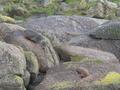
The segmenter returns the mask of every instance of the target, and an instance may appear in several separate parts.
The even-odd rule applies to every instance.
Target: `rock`
[[[71,61],[67,62],[65,62],[56,67],[52,68],[48,70],[44,80],[34,89],[37,90],[80,90],[78,89],[82,90],[86,89],[87,90],[96,90],[97,87],[97,89],[108,90],[113,90],[117,88],[118,90],[119,86],[119,83],[117,84],[114,83],[114,81],[112,81],[112,88],[111,86],[110,88],[111,84],[98,84],[97,81],[101,79],[110,72],[114,71],[115,72],[120,73],[120,69],[119,71],[120,65],[118,60],[113,54],[97,50],[85,48],[74,46],[64,45],[62,45],[58,47],[59,49],[60,50],[64,52],[61,52],[61,55],[69,56],[71,59]],[[58,49],[57,50],[58,52]]]
[[[26,88],[29,84],[30,80],[30,76],[31,76],[29,72],[27,70],[24,72],[24,76],[22,76],[24,83],[24,84]]]
[[[99,1],[98,1],[96,5],[89,9],[91,10],[88,10],[88,16],[90,16],[100,18],[106,18],[111,19],[116,17],[116,12],[118,7],[117,4],[106,0],[101,0]]]
[[[5,41],[3,40],[6,34],[6,33],[15,31],[20,30],[26,30],[24,28],[14,24],[4,23],[0,23],[0,40]]]
[[[119,49],[120,42],[119,37],[119,28],[118,30],[119,26],[119,21],[113,22],[115,21],[109,21],[111,22],[106,22],[106,23],[90,31],[92,31],[92,32],[88,34],[84,34],[74,38],[69,41],[70,46],[71,45],[75,45],[85,47],[96,49],[98,49],[109,52],[113,53],[118,59],[120,59],[120,55],[119,51],[120,47]],[[115,22],[115,26],[114,24]],[[112,30],[113,29],[115,30]],[[96,30],[98,31],[95,31]]]
[[[104,11],[103,4],[100,2],[98,2],[98,4],[97,2],[95,6],[90,8],[88,11],[87,15],[91,17],[104,18]]]
[[[64,45],[58,46],[57,45],[56,50],[58,54],[61,58],[61,60],[65,60],[64,59],[66,60],[65,56],[66,57],[70,58],[69,59],[69,61],[76,60],[74,61],[79,61],[83,59],[84,58],[89,58],[87,57],[91,58],[101,60],[99,61],[104,60],[101,62],[106,62],[110,63],[108,62],[115,63],[113,62],[119,63],[119,60],[112,54],[107,52],[99,51],[101,50],[96,50],[88,48],[78,47],[80,46],[74,46],[66,45],[62,44]]]
[[[4,76],[0,79],[0,90],[26,90],[24,86],[24,82],[22,78],[16,75],[9,74]]]
[[[117,17],[120,17],[120,8],[118,8],[116,14]]]
[[[53,67],[57,65],[59,65],[59,60],[49,40],[45,37],[40,34],[36,33],[32,31],[16,31],[8,33],[7,34],[5,38],[5,41],[9,43],[17,45],[23,47],[21,48],[25,48],[23,49],[27,51],[32,51],[37,57],[39,63],[39,67],[40,71],[45,71],[49,68]]]
[[[0,42],[0,90],[2,89],[3,90],[24,90],[25,86],[24,84],[25,81],[25,83],[29,81],[29,75],[28,75],[23,71],[26,71],[26,61],[24,55],[21,50],[13,45],[5,43],[6,42]],[[26,74],[28,79],[24,78],[22,78],[26,76]],[[22,81],[24,80],[24,82]]]
[[[90,59],[83,59],[83,61],[81,60],[82,61],[77,61],[67,62],[62,65],[61,65],[58,67],[52,68],[48,70],[44,80],[34,89],[37,90],[80,90],[78,89],[82,90],[86,89],[87,90],[96,90],[96,88],[104,90],[114,90],[119,88],[119,84],[117,85],[118,84],[113,84],[115,82],[112,82],[112,88],[111,86],[110,88],[111,84],[105,85],[98,84],[95,82],[99,80],[108,73],[114,70],[114,71],[120,73],[119,66],[120,68],[120,65],[117,63],[108,63],[104,62],[102,63],[98,63],[99,61],[97,62],[92,59],[88,58]],[[79,73],[75,70],[80,67],[83,67],[89,71],[90,72],[90,76],[89,74],[88,76],[84,78],[80,78]],[[118,66],[115,65],[117,64]],[[103,61],[102,59],[101,61]],[[113,68],[114,65],[114,69]]]
[[[60,4],[60,9],[63,11],[67,11],[71,9],[69,5],[67,3],[63,2]]]
[[[30,73],[30,78],[29,85],[31,81],[34,82],[37,78],[39,71],[39,64],[37,58],[34,53],[33,53],[30,51],[25,51],[25,55],[27,64],[27,69]]]
[[[37,32],[39,32],[50,38],[50,39],[54,44],[52,45],[55,45],[55,43],[64,42],[69,41],[72,37],[76,37],[77,36],[81,34],[79,33],[88,32],[92,29],[96,27],[102,23],[107,21],[105,20],[100,20],[87,17],[75,16],[47,16],[49,17],[29,19],[25,22],[24,27],[28,29],[29,30],[33,30]]]
[[[15,23],[15,19],[11,18],[12,17],[1,15],[0,13],[0,22],[13,23]]]
[[[80,3],[80,7],[79,5],[80,10],[84,10],[88,9],[88,4],[86,0],[81,0]]]
[[[13,5],[11,8],[10,12],[9,10],[9,14],[11,17],[18,16],[28,16],[29,15],[29,11],[24,7],[19,6],[17,5]]]
[[[116,72],[109,72],[104,78],[97,82],[104,84],[112,84],[114,81],[114,83],[118,83],[119,85],[120,81],[120,74]],[[111,77],[112,77],[112,78],[111,79]]]
[[[3,12],[4,10],[4,6],[0,4],[0,12]]]
[[[1,63],[0,68],[0,77],[2,77],[7,74],[12,74],[23,75],[24,77],[24,70],[26,70],[26,61],[23,53],[16,47],[12,45],[2,42],[0,42],[0,65]]]
[[[47,6],[49,5],[52,4],[53,0],[40,0],[38,1],[42,4],[40,5]]]
[[[119,40],[120,38],[120,21],[114,21],[112,22],[108,22],[105,24],[101,25],[93,30],[94,31],[89,34],[91,37],[98,39],[96,38],[101,39],[115,40]]]
[[[37,57],[34,55],[35,54],[29,51],[26,51],[25,54],[27,64],[27,68],[30,73],[33,73],[37,76],[39,72],[39,67]]]

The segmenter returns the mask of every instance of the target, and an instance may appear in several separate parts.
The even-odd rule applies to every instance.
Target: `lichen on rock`
[[[15,23],[15,19],[12,18],[8,16],[3,16],[5,15],[0,14],[0,22],[4,22],[11,23]]]
[[[72,83],[68,81],[63,81],[61,82],[56,82],[55,84],[48,86],[52,89],[53,89],[57,90],[69,88],[74,87]]]
[[[105,85],[112,84],[120,84],[120,73],[114,72],[109,72],[104,78],[97,82]]]

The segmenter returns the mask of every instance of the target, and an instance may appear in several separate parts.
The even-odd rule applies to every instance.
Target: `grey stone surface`
[[[79,35],[84,32],[88,32],[92,30],[90,29],[92,29],[105,22],[106,22],[106,20],[102,20],[90,18],[89,17],[73,16],[47,16],[49,17],[39,18],[34,19],[36,18],[31,19],[33,18],[31,18],[27,20],[24,24],[24,27],[28,29],[28,30],[32,30],[38,32],[39,32],[47,36],[51,39],[51,41],[56,43],[69,41],[71,38]]]

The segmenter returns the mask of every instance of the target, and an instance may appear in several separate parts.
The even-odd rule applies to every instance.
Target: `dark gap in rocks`
[[[41,73],[41,72],[37,75],[33,73],[29,74],[32,76],[30,76],[30,80],[29,85],[28,84],[27,90],[34,90],[36,86],[40,84],[43,80],[45,75],[47,74],[45,73]]]

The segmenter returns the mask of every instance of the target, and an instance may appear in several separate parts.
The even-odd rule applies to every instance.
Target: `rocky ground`
[[[28,18],[24,23],[19,25],[15,24],[4,23],[0,23],[0,65],[0,90],[85,90],[83,89],[90,90],[94,90],[98,89],[103,90],[120,90],[120,69],[119,59],[120,61],[119,54],[119,38],[114,40],[113,36],[109,39],[98,39],[90,36],[95,31],[99,30],[98,27],[102,27],[102,29],[106,24],[112,28],[105,28],[103,29],[106,30],[111,30],[111,29],[119,31],[119,27],[116,29],[116,22],[119,24],[119,21],[108,21],[109,20],[96,19],[88,17],[76,16],[51,16],[47,17],[40,18],[38,17]],[[110,34],[110,31],[107,31],[106,38],[109,35],[113,35],[114,33]],[[99,36],[103,34],[101,34],[101,32]]]
[[[40,17],[55,15],[62,15],[69,16],[74,15],[83,16],[87,16],[96,18],[113,19],[119,19],[120,17],[120,1],[118,0],[1,0],[0,3],[0,22],[7,22],[14,23],[18,22],[15,20],[23,20],[33,15],[39,15],[39,17],[42,16]]]
[[[18,0],[0,0],[0,8],[1,12],[0,17],[0,75],[0,90],[120,90],[120,31],[119,10],[120,5],[118,0],[100,0],[96,1],[90,0],[61,0],[57,1],[51,0]],[[31,16],[28,18],[27,17],[34,12],[37,12],[37,15]],[[27,19],[22,22],[14,19],[20,19],[27,18]],[[39,14],[37,10],[38,10],[39,5]],[[47,16],[51,14],[53,16]]]

